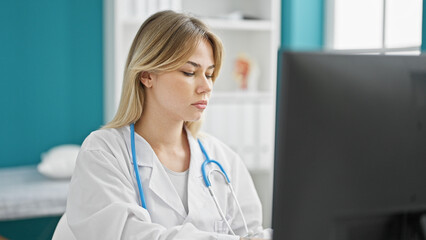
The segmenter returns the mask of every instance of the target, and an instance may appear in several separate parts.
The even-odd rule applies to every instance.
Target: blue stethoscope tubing
[[[220,163],[214,160],[211,160],[201,141],[197,139],[198,142],[205,159],[201,167],[201,169],[204,181],[214,201],[219,213],[229,229],[232,234],[236,235],[232,229],[223,212],[221,208],[215,195],[211,185],[210,178],[211,173],[216,172],[220,173],[224,178],[236,203],[242,218],[247,235],[246,236],[250,235],[246,221],[243,213],[232,186],[229,178],[226,172]],[[135,175],[137,182],[139,192],[139,196],[141,201],[141,206],[146,209],[147,209],[143,190],[140,177],[137,161],[136,155],[135,142],[135,137],[134,122],[130,126],[131,148],[132,153],[132,157]],[[220,170],[216,169],[212,169],[207,175],[206,170],[206,166],[212,162],[218,166]]]
[[[140,198],[141,202],[141,206],[146,209],[147,209],[145,199],[141,182],[139,172],[136,155],[135,144],[135,139],[134,135],[135,133],[134,129],[134,125],[133,122],[130,126],[131,142],[131,147],[133,163],[135,174],[136,176],[139,193]]]

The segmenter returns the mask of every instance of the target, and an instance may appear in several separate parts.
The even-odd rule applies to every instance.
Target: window
[[[377,54],[420,54],[421,39],[422,31],[422,6],[423,0],[328,0],[326,14],[326,49],[329,51],[352,53]]]

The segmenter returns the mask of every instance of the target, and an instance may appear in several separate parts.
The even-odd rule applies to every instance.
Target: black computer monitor
[[[426,56],[347,55],[314,53],[281,52],[277,92],[276,140],[275,149],[273,216],[274,239],[293,240],[362,240],[423,239],[421,220],[426,210]]]

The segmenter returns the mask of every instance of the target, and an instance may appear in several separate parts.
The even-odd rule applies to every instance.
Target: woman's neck
[[[147,114],[143,114],[143,116],[136,122],[135,127],[135,131],[140,135],[155,149],[168,149],[181,148],[183,145],[183,141],[186,140],[186,133],[183,127],[183,121],[171,121],[165,118],[155,118],[151,117]]]
[[[189,168],[190,156],[190,150],[186,131],[183,127],[183,122],[178,122],[164,121],[165,118],[160,118],[164,120],[146,117],[144,114],[135,125],[135,131],[140,135],[148,142],[163,165],[169,169],[176,172],[183,172]]]

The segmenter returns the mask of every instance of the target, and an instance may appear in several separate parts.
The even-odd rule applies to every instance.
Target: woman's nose
[[[212,91],[212,89],[213,83],[211,79],[205,76],[204,76],[200,78],[199,85],[197,89],[197,92],[200,93],[208,93]]]

